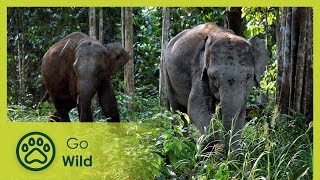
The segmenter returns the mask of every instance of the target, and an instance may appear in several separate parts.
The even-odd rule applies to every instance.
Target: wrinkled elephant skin
[[[216,106],[219,102],[221,106],[222,123],[226,131],[231,130],[232,122],[235,118],[233,131],[233,135],[242,130],[244,126],[246,99],[252,89],[254,84],[260,81],[260,77],[264,71],[268,58],[268,53],[260,39],[254,37],[248,40],[236,35],[230,30],[223,29],[212,23],[206,23],[198,26],[192,29],[186,30],[180,33],[169,42],[165,52],[165,75],[166,87],[171,107],[174,112],[177,110],[187,112],[191,120],[203,134],[207,131],[214,116]],[[225,142],[228,147],[229,137],[226,136]],[[233,137],[233,142],[237,139]],[[213,129],[217,130],[216,125]],[[217,139],[222,140],[219,136]]]

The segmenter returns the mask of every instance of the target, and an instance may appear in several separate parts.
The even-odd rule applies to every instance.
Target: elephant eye
[[[250,79],[252,75],[251,74],[247,74],[246,80],[249,80]]]

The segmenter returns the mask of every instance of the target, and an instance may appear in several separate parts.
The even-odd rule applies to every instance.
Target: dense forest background
[[[126,8],[55,8],[7,8],[8,28],[7,57],[8,121],[47,121],[54,108],[50,100],[38,105],[45,92],[40,71],[42,58],[46,51],[56,42],[72,32],[78,31],[94,36],[105,44],[117,41],[124,43],[124,29],[132,32],[133,63],[113,77],[113,84],[121,113],[121,121],[136,122],[145,122],[156,129],[152,134],[143,136],[144,146],[153,153],[139,155],[145,160],[141,164],[153,162],[148,168],[148,173],[144,176],[162,179],[172,178],[199,179],[260,178],[269,179],[298,178],[302,176],[306,179],[312,179],[312,151],[313,143],[312,120],[313,100],[312,84],[313,80],[312,66],[313,62],[312,55],[313,21],[311,8],[227,8],[223,7],[217,8],[191,7],[177,8],[144,7]],[[260,83],[260,88],[254,88],[249,98],[247,106],[247,123],[244,133],[243,148],[235,152],[229,152],[205,159],[201,156],[202,150],[193,139],[186,137],[175,137],[181,130],[182,126],[171,127],[170,121],[173,117],[180,118],[165,110],[163,106],[165,95],[161,95],[161,59],[162,45],[180,32],[206,22],[213,22],[222,27],[231,29],[237,34],[247,39],[257,34],[263,40],[271,55],[265,72]],[[125,12],[129,11],[132,22],[132,30],[128,29]],[[98,106],[94,113],[94,119],[103,119],[102,111]],[[127,91],[127,81],[134,81],[132,93]],[[77,112],[75,108],[70,113],[72,121],[77,121]],[[191,132],[200,137],[194,128],[190,125]],[[130,78],[130,69],[133,73]],[[91,10],[95,9],[95,15]],[[96,20],[92,21],[93,15]],[[132,107],[127,105],[133,103]]]

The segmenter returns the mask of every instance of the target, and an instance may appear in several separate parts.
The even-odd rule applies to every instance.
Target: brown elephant
[[[220,102],[221,108],[222,122],[225,130],[228,131],[232,129],[233,142],[240,138],[238,135],[244,126],[246,103],[246,99],[255,84],[259,82],[261,74],[264,72],[269,55],[262,41],[256,37],[247,40],[234,34],[231,30],[225,30],[212,23],[206,23],[180,33],[171,40],[168,44],[165,53],[165,78],[169,101],[173,111],[177,110],[188,113],[191,119],[203,134],[210,129],[210,123],[215,114],[216,105]],[[226,135],[225,142],[228,146],[230,137]],[[219,130],[215,122],[214,129]],[[218,139],[223,140],[220,136]]]
[[[92,122],[91,100],[96,92],[98,95],[100,104],[106,117],[111,119],[108,121],[115,122],[120,122],[118,107],[112,87],[111,76],[115,74],[117,70],[126,64],[131,58],[128,52],[126,52],[120,43],[110,43],[105,47],[98,41],[80,32],[74,32],[53,45],[46,53],[43,58],[42,65],[42,75],[46,90],[49,96],[53,102],[56,110],[50,120],[61,122],[70,122],[68,113],[72,108],[77,107],[78,109],[79,117],[81,122]]]

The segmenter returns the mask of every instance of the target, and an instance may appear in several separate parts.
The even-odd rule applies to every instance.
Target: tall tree
[[[103,42],[103,31],[104,33],[103,28],[103,8],[101,8],[103,7],[99,8],[99,40],[102,44]]]
[[[164,83],[164,71],[163,73],[164,67],[164,52],[166,47],[168,43],[169,34],[170,18],[170,9],[166,7],[163,8],[162,17],[162,35],[161,50],[160,69],[160,80],[159,87],[160,105],[164,106],[165,104],[168,108],[168,101],[166,93],[166,87]]]
[[[89,33],[90,37],[92,37],[96,39],[96,12],[94,7],[89,7]],[[91,106],[92,106],[92,110],[95,111],[95,110],[98,106],[98,96],[96,92],[94,96],[92,99]],[[99,31],[100,29],[100,23],[99,25]],[[100,35],[100,32],[99,33]]]
[[[264,23],[265,37],[265,46],[268,50],[269,36],[268,38],[269,33],[268,28],[269,30],[269,23],[268,25],[269,20],[268,22],[269,14],[269,9],[270,8],[267,7],[263,8],[263,11],[265,16],[264,20],[265,19]]]
[[[17,28],[17,52],[18,56],[16,56],[18,64],[16,67],[19,69],[17,69],[18,73],[18,82],[19,86],[18,91],[18,102],[19,104],[23,104],[23,101],[25,101],[24,96],[25,98],[25,84],[26,80],[25,73],[26,69],[25,71],[25,38],[24,31],[25,33],[24,16],[23,11],[19,11],[17,14],[17,21],[21,20],[23,22],[20,28],[21,29]]]
[[[241,9],[243,8],[239,7],[227,7],[226,9],[225,24],[225,28],[231,29],[237,35],[242,36],[242,28]]]
[[[313,80],[312,76],[313,72],[313,55],[312,45],[313,33],[313,12],[312,8],[282,8],[282,14],[278,20],[277,37],[278,78],[277,85],[278,90],[277,97],[277,101],[280,113],[285,114],[292,114],[291,109],[295,112],[303,113],[310,122],[312,120],[313,100]]]
[[[121,32],[124,32],[123,37],[125,39],[123,39],[125,50],[129,52],[132,57],[133,57],[133,25],[132,21],[133,19],[133,15],[132,7],[128,7],[121,9],[124,10],[123,18],[122,22],[124,23],[123,26],[124,30]],[[126,94],[133,97],[134,95],[134,88],[135,90],[134,81],[134,65],[133,58],[125,65],[124,70],[124,90]],[[133,109],[133,102],[129,102],[127,106],[128,109]]]
[[[95,9],[94,7],[90,7],[89,10],[89,29],[90,27],[89,33],[90,37],[96,38],[96,16]]]
[[[121,28],[122,40],[122,44],[125,48],[125,7],[121,7]]]

